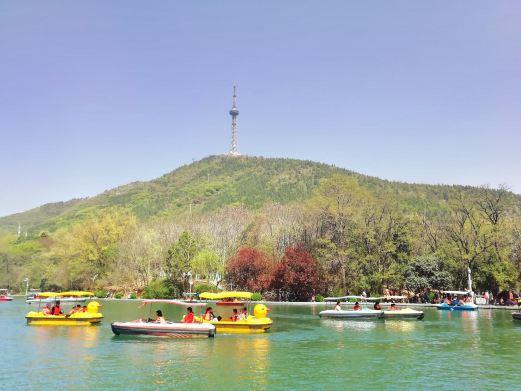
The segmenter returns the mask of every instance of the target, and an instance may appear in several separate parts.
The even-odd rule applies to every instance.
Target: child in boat
[[[203,316],[203,319],[207,321],[212,321],[214,318],[215,317],[212,310],[212,307],[208,307],[205,312]]]
[[[194,319],[195,320],[193,312],[192,307],[188,307],[187,310],[187,314],[183,317],[182,322],[185,323],[194,323]]]
[[[49,304],[45,304],[47,305],[44,307],[42,311],[43,315],[51,315],[51,309]]]
[[[239,320],[238,319],[238,311],[235,307],[233,310],[232,318],[231,316],[230,320],[235,321]]]
[[[380,301],[376,301],[373,308],[375,309],[373,310],[381,310],[381,306],[379,302]]]
[[[396,311],[399,310],[399,309],[394,302],[392,302],[389,309],[392,311]]]
[[[337,301],[335,306],[334,310],[339,311],[343,310],[341,308],[340,301]]]
[[[246,320],[248,316],[248,314],[247,307],[244,307],[240,314],[238,316],[238,320]]]
[[[161,310],[157,310],[156,313],[157,316],[156,317],[155,322],[158,323],[166,323],[166,321],[163,315]]]
[[[353,308],[354,311],[359,311],[361,310],[361,306],[360,306],[359,302],[355,302],[355,304]]]

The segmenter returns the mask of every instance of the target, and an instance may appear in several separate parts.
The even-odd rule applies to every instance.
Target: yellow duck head
[[[94,301],[91,301],[87,306],[87,312],[90,313],[99,313],[99,309],[101,306],[98,302]]]
[[[269,309],[263,304],[256,304],[254,308],[254,316],[257,318],[263,318],[267,317],[267,316]]]

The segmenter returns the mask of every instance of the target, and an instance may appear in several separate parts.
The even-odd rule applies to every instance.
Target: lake
[[[452,312],[426,309],[424,320],[333,321],[319,319],[317,313],[326,307],[322,304],[302,306],[270,305],[274,324],[270,333],[259,335],[218,335],[214,338],[196,339],[172,339],[157,337],[115,337],[110,328],[110,321],[129,320],[149,315],[139,308],[139,301],[102,301],[105,318],[100,326],[78,327],[26,326],[24,316],[33,306],[26,305],[22,298],[16,298],[12,303],[0,303],[0,319],[2,363],[0,369],[0,388],[4,390],[28,389],[73,389],[78,390],[111,389],[140,390],[146,389],[221,390],[235,390],[398,389],[519,389],[519,357],[521,350],[521,322],[514,322],[508,310],[481,310],[477,312]],[[181,319],[182,309],[168,305],[154,305],[154,309],[162,309],[168,320]]]

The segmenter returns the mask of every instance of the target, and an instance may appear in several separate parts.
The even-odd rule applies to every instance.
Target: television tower
[[[234,84],[233,88],[233,92],[232,107],[229,113],[232,117],[231,129],[232,133],[231,145],[230,150],[228,154],[234,156],[241,156],[237,148],[237,116],[239,115],[239,111],[237,107],[236,97],[236,87]]]

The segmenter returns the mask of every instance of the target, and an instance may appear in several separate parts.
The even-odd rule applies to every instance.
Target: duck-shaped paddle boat
[[[253,315],[248,315],[244,317],[244,320],[233,315],[229,318],[222,317],[219,321],[217,317],[211,320],[201,320],[205,323],[209,323],[214,325],[218,334],[222,333],[225,334],[249,334],[262,333],[266,332],[270,329],[273,322],[268,316],[269,309],[263,304],[256,304],[253,311]],[[240,308],[245,306],[242,304],[237,304],[235,306]]]
[[[103,318],[103,316],[99,311],[100,305],[97,301],[92,301],[87,306],[87,311],[85,312],[81,311],[75,312],[70,315],[63,314],[55,315],[45,314],[41,311],[31,311],[26,316],[27,324],[30,325],[65,326],[82,326],[99,324]],[[59,300],[55,302],[59,305]]]

